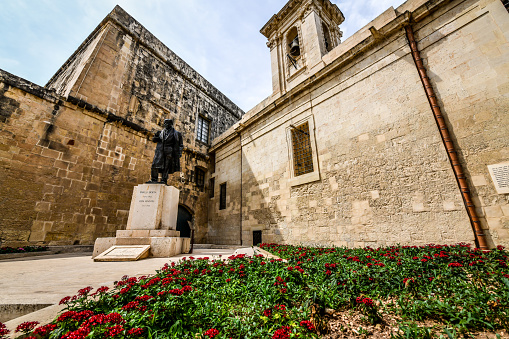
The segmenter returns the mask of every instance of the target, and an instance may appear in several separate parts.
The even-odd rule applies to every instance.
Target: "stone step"
[[[5,323],[12,320],[34,312],[52,305],[54,304],[0,304],[0,322]]]
[[[234,249],[243,248],[247,246],[236,245],[208,244],[195,244],[197,243],[193,244],[193,249]]]
[[[7,338],[14,338],[20,335],[18,333],[13,333],[17,326],[24,322],[31,321],[37,321],[41,324],[49,324],[66,305],[52,305],[45,307],[40,309],[34,312],[29,313],[16,318],[5,322],[6,327],[12,331]]]

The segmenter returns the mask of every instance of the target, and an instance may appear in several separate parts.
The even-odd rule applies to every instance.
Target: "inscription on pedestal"
[[[155,191],[141,190],[139,193],[138,203],[142,205],[140,206],[143,207],[153,208],[153,206],[156,201],[156,196],[157,192]]]
[[[488,168],[498,194],[505,194],[509,193],[509,163],[504,163],[502,164],[488,165]]]
[[[153,230],[158,229],[161,220],[163,193],[164,186],[155,184],[153,185],[140,185],[134,188],[127,228],[129,230]]]

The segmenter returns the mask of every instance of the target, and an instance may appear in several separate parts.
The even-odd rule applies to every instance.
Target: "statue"
[[[152,140],[157,143],[154,157],[151,169],[151,179],[146,183],[158,183],[167,185],[168,175],[180,171],[180,159],[183,149],[183,142],[181,133],[177,131],[173,128],[173,120],[169,119],[164,119],[164,129],[156,133]],[[159,173],[162,173],[162,177],[160,182],[158,182],[158,177]]]

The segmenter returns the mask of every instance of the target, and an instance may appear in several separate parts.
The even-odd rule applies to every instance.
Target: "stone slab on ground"
[[[101,262],[106,261],[134,261],[145,258],[149,256],[150,245],[129,245],[121,246],[117,245],[111,247],[93,259],[96,261]]]

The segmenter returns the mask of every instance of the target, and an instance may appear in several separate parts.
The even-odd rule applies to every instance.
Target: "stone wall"
[[[116,230],[125,228],[133,187],[148,180],[155,144],[150,141],[154,131],[162,129],[163,119],[174,118],[176,129],[183,134],[184,152],[181,160],[182,177],[177,173],[170,177],[169,183],[180,190],[180,203],[193,214],[196,228],[195,242],[207,241],[208,186],[198,187],[195,181],[196,167],[206,171],[208,180],[209,157],[206,153],[211,140],[239,120],[243,113],[240,109],[124,11],[118,5],[103,21],[54,76],[44,89],[0,70],[0,104],[2,108],[0,119],[0,159],[2,175],[0,179],[0,199],[4,213],[0,216],[0,237],[4,243],[43,242],[53,244],[91,244],[98,237],[114,236]],[[201,142],[196,138],[197,120],[200,115],[210,122],[209,142]]]
[[[403,13],[410,11],[416,38],[459,152],[491,245],[508,245],[508,195],[497,194],[488,173],[487,165],[509,161],[508,96],[509,75],[508,14],[500,1],[467,0],[426,4],[422,1],[409,1],[396,10],[386,12],[324,57],[324,67],[286,94],[276,95],[251,111],[237,124],[214,142],[212,150],[219,154],[229,147],[242,155],[242,177],[238,183],[239,172],[216,172],[216,182],[227,182],[232,190],[242,190],[242,223],[215,215],[209,226],[217,233],[237,228],[243,230],[243,244],[251,244],[253,230],[262,230],[263,242],[343,245],[350,246],[468,242],[473,243],[474,237],[460,192],[409,49],[403,27],[408,18]],[[318,165],[307,181],[294,178],[291,169],[291,143],[288,137],[289,130],[303,121],[310,121],[313,155]],[[209,204],[210,213],[216,213],[217,203]],[[223,166],[221,157],[216,157],[217,168]],[[235,146],[240,134],[241,145]]]

